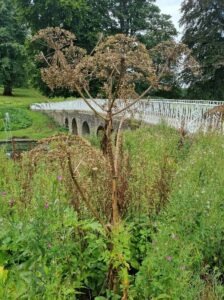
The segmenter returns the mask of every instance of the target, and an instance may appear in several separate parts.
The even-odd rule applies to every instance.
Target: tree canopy
[[[149,47],[153,47],[160,42],[167,40],[175,36],[177,32],[173,24],[169,15],[162,14],[159,8],[155,3],[155,0],[110,0],[110,7],[111,15],[110,13],[112,27],[110,33],[111,34],[122,33],[128,35],[135,35],[139,37],[141,41]]]
[[[44,1],[40,0],[16,0],[19,6],[24,20],[34,35],[38,30],[50,27],[60,27],[75,33],[76,37],[76,45],[86,49],[89,54],[103,36],[113,35],[119,33],[137,37],[142,42],[149,48],[154,46],[162,41],[171,39],[175,36],[176,30],[171,21],[169,16],[161,14],[160,9],[155,5],[154,0],[81,0],[77,1],[65,0],[61,0],[57,1],[53,0]],[[53,92],[43,83],[40,76],[39,69],[45,65],[36,61],[33,72],[33,82],[35,86],[40,88],[43,93],[49,96],[54,96],[58,95],[69,96],[72,94],[67,91],[58,89]],[[31,51],[31,57],[35,55],[36,51],[44,50],[41,45],[33,44]],[[93,82],[93,88],[97,94],[97,82]]]
[[[41,29],[49,27],[60,27],[72,32],[76,32],[77,39],[79,44],[90,51],[92,50],[96,43],[98,38],[98,34],[105,31],[109,25],[108,1],[104,0],[80,0],[76,1],[66,0],[57,0],[59,1],[51,0],[46,1],[40,0],[16,0],[20,8],[24,19],[34,34]]]
[[[99,34],[112,35],[112,34],[121,33],[132,36],[136,35],[140,37],[144,37],[143,42],[150,46],[162,41],[169,39],[177,34],[176,30],[171,21],[170,16],[162,14],[157,5],[155,5],[155,0],[81,0],[77,1],[65,0],[60,0],[56,1],[52,0],[45,1],[39,0],[16,0],[26,21],[34,33],[41,29],[48,27],[60,27],[76,33],[77,41],[78,44],[89,51],[91,51],[99,38]]]
[[[183,42],[189,46],[192,51],[194,56],[201,65],[202,71],[199,80],[195,78],[192,74],[186,73],[186,78],[190,86],[190,95],[197,98],[209,99],[214,98],[219,100],[224,99],[224,88],[223,90],[224,82],[224,4],[223,0],[185,0],[182,4],[182,15],[181,24],[184,25],[184,29]]]
[[[83,8],[84,10],[86,4],[85,0],[72,1],[70,0],[56,0],[58,1],[50,0],[45,1],[41,0],[15,0],[21,8],[22,13],[29,26],[34,33],[40,29],[45,28],[49,26],[55,26],[68,27],[73,21],[74,11],[80,12]]]
[[[26,72],[25,64],[27,60],[26,50],[24,45],[26,37],[27,31],[25,27],[20,21],[18,12],[16,7],[13,1],[7,0],[0,0],[0,18],[1,22],[0,33],[0,82],[4,87],[4,95],[11,95],[13,86],[21,84],[24,80]]]

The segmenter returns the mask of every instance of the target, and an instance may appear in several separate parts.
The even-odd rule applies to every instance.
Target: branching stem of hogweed
[[[75,86],[75,87],[78,92],[84,101],[95,114],[97,116],[104,120],[106,120],[106,118],[95,109],[94,108],[90,103],[83,93],[82,92],[80,88],[76,85]]]
[[[125,111],[126,111],[133,106],[143,98],[146,94],[150,92],[150,91],[153,87],[153,85],[152,85],[148,87],[145,91],[135,99],[134,100],[133,102],[129,104],[125,107],[118,111],[114,113],[113,112],[113,116],[115,116]],[[163,67],[158,77],[157,81],[159,81],[162,77],[164,74],[170,59],[174,53],[176,48],[176,46],[175,46],[172,52],[167,59],[165,66]]]
[[[84,90],[87,95],[91,101],[103,111],[105,112],[107,111],[103,108],[104,107],[96,102],[98,101],[94,99],[90,93],[87,88],[84,88]],[[86,100],[88,101],[87,98]]]
[[[119,125],[117,133],[116,141],[115,156],[114,160],[115,170],[115,171],[118,176],[118,171],[119,155],[120,147],[122,142],[121,139],[121,131],[123,124],[125,120],[125,116],[123,116],[120,121],[119,124]]]
[[[72,167],[72,163],[70,154],[71,153],[67,152],[68,164],[69,170],[72,180],[80,195],[83,201],[89,210],[95,218],[95,219],[99,221],[99,222],[105,230],[108,234],[109,232],[109,231],[104,222],[101,218],[97,211],[95,209],[88,200],[85,195],[83,191],[78,182]]]

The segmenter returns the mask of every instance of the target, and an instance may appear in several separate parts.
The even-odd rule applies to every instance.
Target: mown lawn
[[[34,139],[38,139],[46,137],[55,134],[60,131],[60,127],[51,119],[47,116],[41,113],[31,111],[29,108],[32,103],[49,102],[63,101],[63,98],[50,99],[40,94],[37,90],[30,88],[18,88],[13,91],[14,95],[11,97],[2,96],[3,89],[0,86],[0,109],[11,108],[19,108],[25,110],[27,114],[32,120],[32,124],[29,128],[15,130],[10,132],[0,131],[0,139],[6,139],[12,136],[15,137],[26,137]]]

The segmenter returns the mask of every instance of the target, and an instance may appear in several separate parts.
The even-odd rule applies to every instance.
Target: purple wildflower
[[[170,260],[171,262],[173,258],[171,257],[173,256],[166,256],[166,260],[170,262]]]
[[[47,209],[49,208],[49,203],[46,202],[44,206],[46,210]]]
[[[63,179],[63,177],[59,175],[57,178],[58,181],[62,181]]]
[[[8,194],[4,191],[2,192],[1,193],[2,196],[6,196]]]
[[[9,202],[9,206],[12,208],[15,204],[15,200],[13,199],[12,198]]]

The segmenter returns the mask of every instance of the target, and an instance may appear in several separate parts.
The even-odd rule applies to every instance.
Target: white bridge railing
[[[224,101],[215,101],[193,100],[173,100],[143,99],[133,106],[131,110],[127,113],[136,119],[151,124],[157,124],[163,121],[169,125],[176,128],[184,127],[185,130],[192,133],[200,130],[206,131],[211,128],[217,128],[222,129],[222,125],[218,116],[214,115],[209,118],[205,118],[205,113],[209,110],[220,105],[224,105]],[[40,103],[31,105],[32,110],[47,112],[48,111],[75,111],[92,112],[88,105],[83,100],[77,99],[79,100],[50,103]],[[99,112],[103,113],[98,106],[93,103],[90,104]],[[97,102],[102,105],[106,101],[102,99],[98,99]],[[120,100],[119,108],[124,107],[124,103]]]

